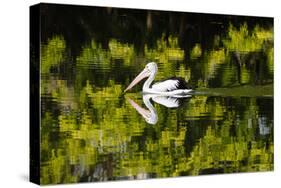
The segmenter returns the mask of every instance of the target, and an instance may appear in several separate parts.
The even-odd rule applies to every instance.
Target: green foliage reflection
[[[123,179],[142,179],[154,177],[169,177],[173,176],[273,170],[273,100],[272,96],[273,68],[273,38],[272,29],[265,29],[258,26],[251,30],[245,24],[238,28],[230,25],[227,32],[214,40],[214,48],[208,49],[201,44],[197,43],[188,51],[179,44],[179,38],[175,36],[159,37],[154,45],[145,44],[142,52],[138,52],[134,44],[122,42],[116,39],[109,39],[106,45],[102,45],[95,37],[88,43],[82,45],[80,53],[74,57],[67,53],[69,50],[62,36],[55,36],[42,45],[41,93],[42,109],[41,136],[41,184],[78,182],[83,181],[99,181]],[[146,123],[142,118],[126,101],[123,92],[125,86],[145,65],[146,61],[156,61],[159,66],[159,72],[156,79],[166,78],[170,76],[180,76],[190,81],[197,87],[198,91],[203,88],[201,95],[196,95],[184,102],[183,107],[176,109],[169,109],[158,104],[154,104],[159,117],[158,123],[153,126]],[[142,104],[142,99],[140,93],[128,93],[138,104]],[[69,71],[61,71],[60,66],[65,67],[72,66]],[[74,59],[70,64],[65,59]],[[51,69],[58,68],[57,72]],[[190,58],[184,56],[191,54]]]
[[[271,30],[267,30],[263,29],[258,26],[256,26],[252,32],[251,34],[249,30],[248,31],[248,27],[246,23],[239,28],[239,30],[233,27],[233,25],[230,25],[228,32],[228,39],[224,40],[224,44],[228,50],[234,51],[247,52],[251,52],[261,50],[264,44],[264,42],[268,41],[273,40],[273,31]]]
[[[42,45],[41,52],[42,53],[41,58],[41,72],[44,73],[48,73],[50,68],[53,66],[57,66],[62,62],[65,55],[65,49],[66,47],[64,39],[60,36],[56,36],[54,37],[48,41],[46,45]]]

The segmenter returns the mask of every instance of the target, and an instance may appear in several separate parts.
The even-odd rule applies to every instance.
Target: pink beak
[[[130,89],[143,79],[149,76],[149,73],[147,69],[146,68],[140,73],[139,74],[129,85],[124,91],[125,92]]]
[[[150,111],[145,109],[141,107],[131,99],[128,97],[127,99],[129,102],[139,113],[140,114],[145,118],[149,118],[149,117],[151,113]]]

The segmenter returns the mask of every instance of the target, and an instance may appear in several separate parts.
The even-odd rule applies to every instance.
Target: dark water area
[[[266,18],[159,11],[144,10],[46,5],[42,4],[41,9],[42,16],[41,29],[41,113],[41,184],[49,184],[131,179],[140,179],[221,173],[252,172],[273,170],[273,19]],[[152,61],[158,64],[158,72],[154,81],[158,81],[174,76],[181,77],[192,85],[194,92],[186,98],[176,98],[142,94],[142,81],[127,93],[123,92],[129,84],[143,69],[147,63]]]

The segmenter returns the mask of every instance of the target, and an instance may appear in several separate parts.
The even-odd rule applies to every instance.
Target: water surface
[[[139,179],[220,173],[249,172],[273,170],[273,19],[263,18],[240,17],[190,14],[117,9],[72,8],[69,12],[61,7],[46,6],[53,14],[43,15],[41,57],[41,183],[47,184],[132,179]],[[126,94],[122,92],[150,60],[156,62],[158,67],[157,81],[174,76],[181,76],[192,85],[196,92],[188,98],[176,100],[178,107],[169,108],[148,98],[158,119],[152,123],[145,120],[132,104],[150,112],[144,101],[141,91],[143,81]]]

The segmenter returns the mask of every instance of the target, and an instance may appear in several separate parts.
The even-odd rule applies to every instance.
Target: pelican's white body
[[[162,82],[159,82],[154,84],[150,87],[158,71],[157,64],[153,62],[149,63],[148,63],[144,69],[131,83],[125,90],[126,91],[133,87],[135,85],[141,80],[147,77],[149,77],[148,78],[145,82],[142,89],[143,93],[150,94],[154,94],[166,96],[174,96],[179,95],[179,96],[188,94],[193,90],[191,89],[178,89],[178,87],[180,83],[180,81],[175,79],[166,80]]]

